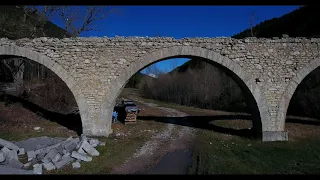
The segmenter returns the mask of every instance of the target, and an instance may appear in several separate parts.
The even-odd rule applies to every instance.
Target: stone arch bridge
[[[239,40],[230,38],[192,38],[176,39],[164,37],[152,38],[136,37],[94,38],[68,38],[62,39],[41,37],[43,38],[11,40],[5,39],[0,39],[0,55],[10,55],[24,57],[44,65],[58,75],[70,89],[76,99],[80,112],[84,134],[94,136],[107,136],[112,133],[111,124],[111,114],[117,97],[126,83],[132,75],[147,66],[157,61],[174,57],[195,56],[200,57],[222,68],[233,77],[245,93],[254,117],[254,124],[260,132],[263,141],[272,141],[287,140],[288,136],[285,130],[285,122],[286,112],[291,98],[298,85],[309,73],[320,65],[319,55],[320,51],[320,39],[292,38],[280,38],[266,39],[248,38]]]

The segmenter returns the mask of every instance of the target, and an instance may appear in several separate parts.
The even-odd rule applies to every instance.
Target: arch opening
[[[66,134],[74,132],[75,136],[83,133],[83,128],[86,124],[88,120],[87,116],[80,113],[85,109],[85,104],[83,104],[83,95],[77,90],[75,81],[67,72],[64,68],[57,63],[42,55],[17,46],[0,46],[1,76],[8,76],[11,74],[10,78],[2,79],[1,86],[1,94],[2,108],[7,108],[19,110],[12,117],[17,119],[12,124],[17,127],[21,124],[20,133],[21,129],[34,131],[31,126],[37,127],[41,125],[40,131],[45,131],[51,129],[53,134],[60,133],[64,131]],[[6,122],[10,123],[9,120],[10,114],[8,110],[8,114],[2,113],[2,125]],[[23,120],[21,123],[18,119]],[[26,122],[29,118],[30,122]]]
[[[320,69],[319,65],[315,66],[311,63],[297,73],[297,76],[293,78],[291,83],[290,83],[286,92],[286,97],[288,104],[287,104],[285,124],[283,122],[283,125],[289,132],[290,137],[294,139],[302,139],[306,138],[311,139],[318,139],[320,132],[319,130],[320,126]]]
[[[149,66],[158,62],[163,61],[174,58],[196,58],[201,61],[209,64],[213,66],[227,74],[227,76],[234,80],[241,90],[246,100],[248,110],[249,110],[251,115],[249,118],[252,122],[253,127],[249,134],[262,139],[262,132],[264,128],[264,124],[263,123],[267,124],[270,118],[265,107],[266,103],[264,102],[264,98],[259,89],[255,83],[242,69],[239,65],[225,57],[208,50],[202,48],[182,47],[171,47],[171,48],[155,51],[144,57],[137,59],[137,63],[126,69],[124,73],[118,79],[118,87],[114,88],[112,94],[115,94],[111,102],[111,109],[116,105],[116,99],[120,94],[133,75]],[[263,116],[265,121],[262,121],[261,116]]]

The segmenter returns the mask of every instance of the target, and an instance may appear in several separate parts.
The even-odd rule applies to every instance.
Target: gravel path
[[[182,126],[171,123],[168,123],[165,129],[153,135],[149,141],[147,142],[133,154],[133,156],[126,160],[124,164],[119,167],[114,168],[111,174],[131,174],[148,171],[152,167],[159,162],[159,161],[166,153],[174,151],[181,149],[187,149],[189,144],[192,142],[195,133],[195,129],[187,126]],[[150,107],[158,108],[166,112],[166,117],[183,117],[188,115],[184,113],[171,108],[160,107],[156,104],[151,103],[147,103],[137,98],[131,98],[134,100],[144,104]]]

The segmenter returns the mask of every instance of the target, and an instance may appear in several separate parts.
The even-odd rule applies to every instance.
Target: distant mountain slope
[[[144,82],[150,80],[155,79],[152,77],[147,75],[140,72],[138,72],[132,76],[127,83],[125,87],[128,88],[138,88],[142,86]]]
[[[318,24],[320,17],[320,6],[314,5],[316,6],[305,6],[291,12],[278,18],[274,18],[260,23],[253,28],[254,36],[257,37],[263,37],[267,38],[276,37],[280,37],[284,34],[287,34],[291,37],[320,37],[320,27]],[[250,28],[249,28],[231,37],[236,38],[241,38],[250,37],[251,33]]]

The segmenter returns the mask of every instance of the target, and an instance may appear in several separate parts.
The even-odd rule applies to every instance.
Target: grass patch
[[[320,172],[320,168],[318,165],[320,161],[320,147],[319,143],[316,139],[307,141],[283,142],[264,142],[237,137],[233,137],[227,140],[223,140],[215,133],[211,131],[200,130],[198,131],[194,147],[193,156],[193,162],[188,173],[193,174],[316,174]]]
[[[60,137],[77,136],[75,132],[67,129],[58,124],[54,122],[46,121],[41,121],[36,124],[25,126],[17,125],[15,128],[15,125],[8,125],[9,127],[5,129],[2,126],[0,133],[0,137],[8,141],[21,141],[30,138],[43,136],[54,137]],[[43,130],[36,131],[32,128],[36,126],[43,128]]]

